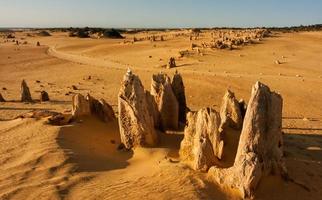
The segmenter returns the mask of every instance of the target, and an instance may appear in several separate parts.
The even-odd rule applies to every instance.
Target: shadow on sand
[[[119,132],[117,122],[104,123],[94,118],[85,118],[82,123],[76,123],[72,125],[63,127],[60,130],[57,140],[58,145],[63,149],[68,158],[67,162],[75,165],[76,172],[92,172],[105,171],[125,168],[130,163],[126,162],[133,156],[133,151],[118,151],[117,148],[120,143]]]

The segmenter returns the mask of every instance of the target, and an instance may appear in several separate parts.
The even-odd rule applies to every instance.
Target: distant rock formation
[[[187,115],[187,125],[184,131],[184,138],[181,144],[179,153],[181,161],[189,164],[192,168],[196,170],[207,171],[211,166],[215,165],[222,156],[224,143],[222,139],[221,132],[219,132],[220,121],[220,117],[218,113],[214,110],[210,108],[204,108],[196,112],[189,112]]]
[[[151,94],[154,96],[156,104],[158,108],[160,119],[160,123],[159,125],[160,129],[164,131],[169,130],[177,130],[178,128],[179,111],[179,107],[177,99],[172,89],[171,82],[170,78],[165,74],[160,73],[158,74],[153,75],[152,79],[151,90]]]
[[[173,77],[171,84],[174,94],[175,95],[178,102],[179,108],[179,122],[183,123],[184,125],[186,122],[186,113],[188,109],[187,107],[185,93],[185,89],[182,77],[176,70],[176,72]]]
[[[33,102],[30,92],[29,87],[28,87],[26,82],[24,79],[21,84],[21,101],[24,102]]]
[[[50,100],[49,97],[48,93],[45,91],[41,91],[40,96],[40,100],[41,102],[45,102]]]
[[[0,102],[6,102],[6,101],[0,92]]]
[[[120,34],[120,32],[114,29],[108,29],[110,30],[105,30],[103,34],[103,37],[108,38],[117,39],[121,39],[125,38]]]
[[[172,56],[169,60],[169,62],[167,66],[168,69],[175,68],[176,66],[175,58],[173,57]]]
[[[227,90],[223,98],[220,111],[221,122],[221,126],[224,130],[225,127],[230,127],[236,129],[242,129],[243,119],[241,112],[239,103],[235,97],[234,93],[229,90]]]
[[[154,128],[154,124],[153,117],[150,112],[146,93],[142,84],[138,76],[134,75],[129,69],[127,73],[124,77],[120,91],[118,97],[119,124],[121,140],[127,149],[130,149],[137,146],[155,146],[158,140],[156,132]]]
[[[43,30],[44,31],[40,31],[38,34],[38,36],[47,37],[52,35],[47,31]]]
[[[257,82],[253,87],[251,96],[245,117],[242,131],[234,164],[231,168],[223,169],[215,166],[211,168],[208,173],[214,180],[220,184],[239,189],[244,198],[252,198],[252,197],[257,186],[262,177],[271,174],[280,175],[285,178],[287,177],[287,172],[283,156],[283,140],[281,128],[282,124],[282,97],[278,94],[270,91],[270,89],[264,84]]]

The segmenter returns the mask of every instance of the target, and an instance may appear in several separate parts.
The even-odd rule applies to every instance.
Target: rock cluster
[[[158,139],[155,128],[164,131],[173,130],[177,130],[180,122],[184,123],[187,109],[185,95],[183,80],[180,74],[176,72],[172,80],[172,82],[168,75],[161,73],[152,75],[151,92],[145,90],[138,76],[134,75],[129,69],[124,78],[121,89],[118,96],[119,102],[119,124],[121,139],[125,146],[128,149],[138,146],[156,146]]]
[[[202,43],[202,47],[206,48],[219,49],[232,49],[239,46],[247,44],[253,43],[254,40],[260,41],[263,38],[269,36],[270,32],[268,30],[264,29],[251,29],[249,30],[221,30],[212,33],[212,41],[207,43],[207,42]]]
[[[85,98],[82,94],[77,94],[73,96],[72,101],[72,115],[74,120],[79,120],[87,116],[94,116],[104,122],[109,122],[115,120],[115,117],[114,112],[111,106],[104,101],[103,99],[99,100],[98,100],[88,94]]]
[[[218,183],[230,187],[238,189],[244,198],[248,198],[252,197],[257,186],[262,177],[272,174],[279,175],[283,177],[287,177],[287,172],[283,158],[283,141],[281,128],[282,122],[282,97],[278,94],[273,92],[264,84],[257,82],[253,87],[251,95],[244,120],[243,116],[247,105],[241,100],[239,103],[231,91],[227,91],[223,99],[220,114],[210,108],[202,109],[197,112],[189,112],[187,115],[187,126],[185,127],[184,136],[179,152],[181,161],[186,163],[196,170],[208,171],[209,176]],[[221,157],[225,153],[224,140],[227,128],[242,129],[239,141],[237,152],[233,166],[229,168],[221,168]]]
[[[247,110],[234,164],[231,168],[223,169],[216,166],[212,167],[208,172],[211,177],[217,182],[240,190],[244,198],[248,198],[252,197],[257,186],[262,177],[270,174],[281,175],[282,177],[286,177],[287,173],[283,157],[283,141],[281,128],[282,122],[282,97],[278,94],[270,91],[268,87],[258,82],[253,88]]]
[[[37,110],[29,112],[28,112],[18,116],[17,118],[29,118],[40,119],[47,118],[47,123],[51,125],[55,125],[60,126],[70,123],[70,117],[58,112],[51,111],[45,110]]]

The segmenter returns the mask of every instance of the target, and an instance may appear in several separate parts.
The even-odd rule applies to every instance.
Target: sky
[[[0,27],[83,27],[87,26],[92,27],[119,28],[173,28],[196,27],[233,27],[284,26],[322,24],[322,0],[214,0],[0,0]]]

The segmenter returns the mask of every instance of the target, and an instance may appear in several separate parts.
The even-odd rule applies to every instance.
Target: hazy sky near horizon
[[[317,24],[322,24],[322,0],[219,0],[0,0],[0,27],[82,27],[86,26],[95,27],[113,27],[118,28],[123,27],[150,28],[169,27],[203,27],[232,26],[236,27],[271,26],[283,26]]]

